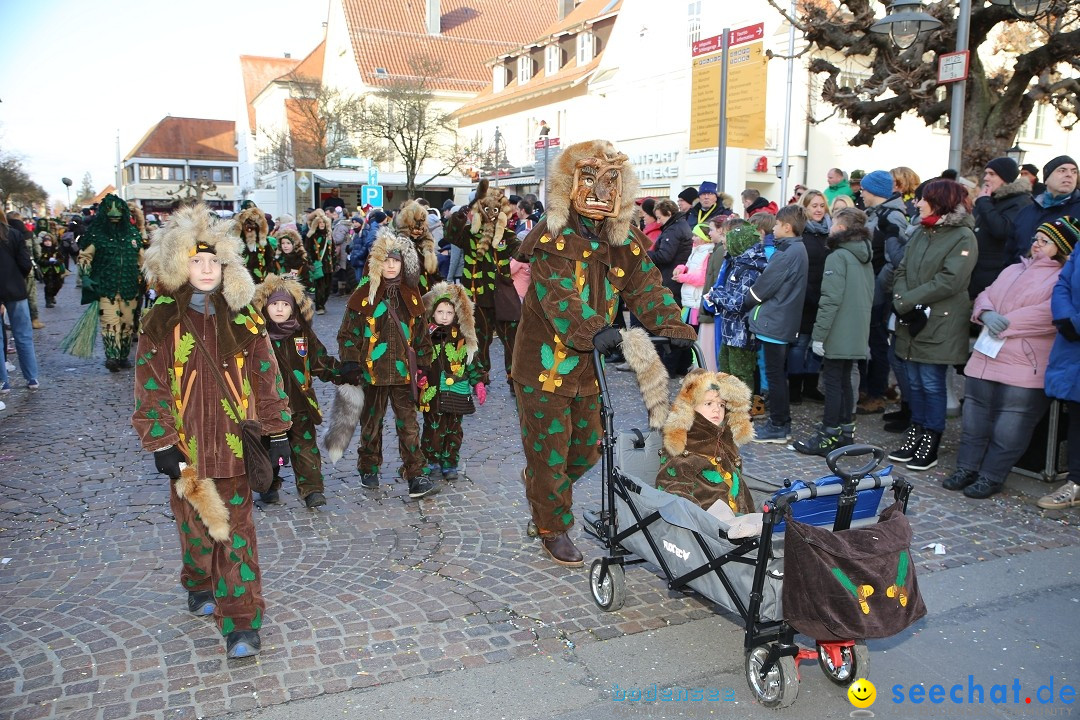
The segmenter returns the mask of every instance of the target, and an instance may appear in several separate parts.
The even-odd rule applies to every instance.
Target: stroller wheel
[[[591,592],[594,600],[599,608],[605,611],[611,612],[619,610],[623,606],[625,599],[625,577],[622,565],[615,563],[607,563],[605,559],[597,559],[591,564],[589,574]]]
[[[791,706],[797,698],[799,690],[799,681],[795,659],[790,656],[781,656],[763,678],[761,672],[769,651],[769,646],[756,646],[746,654],[745,667],[747,682],[756,699],[761,705],[771,708],[781,708]]]
[[[839,666],[835,662],[825,642],[817,645],[819,664],[828,679],[834,683],[846,687],[859,678],[867,678],[870,664],[869,651],[864,640],[857,640],[853,646],[833,646],[840,659]]]

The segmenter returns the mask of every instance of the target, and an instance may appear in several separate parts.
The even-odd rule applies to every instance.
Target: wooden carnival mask
[[[598,157],[590,157],[578,161],[575,167],[572,207],[579,215],[595,220],[618,216],[620,206],[622,181],[621,177],[622,167],[625,161],[625,156],[619,155],[611,160]]]

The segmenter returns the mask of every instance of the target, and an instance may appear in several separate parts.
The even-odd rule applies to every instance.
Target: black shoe
[[[216,602],[213,591],[188,591],[187,604],[189,611],[200,616],[208,616],[213,614],[216,608]]]
[[[912,461],[919,446],[919,442],[924,431],[920,425],[910,425],[907,429],[906,437],[901,447],[893,452],[888,456],[890,460],[897,462],[906,463]]]
[[[910,422],[910,407],[907,403],[902,401],[898,410],[884,413],[882,419],[887,422],[906,419]]]
[[[263,493],[259,493],[259,500],[265,504],[278,504],[280,501],[279,492],[276,488]]]
[[[930,430],[924,430],[912,460],[906,466],[908,470],[922,471],[930,469],[936,466],[938,462],[938,452],[941,436],[941,432]]]
[[[422,475],[417,477],[409,479],[409,496],[416,499],[439,493],[439,487],[428,477]]]
[[[451,468],[444,468],[441,470],[443,477],[446,482],[453,482],[459,479],[459,475],[458,470],[455,466]]]
[[[980,478],[976,471],[968,470],[957,468],[952,475],[942,481],[942,487],[947,490],[954,491],[958,491],[963,490],[974,483]]]
[[[1004,480],[997,482],[989,480],[983,476],[979,475],[976,481],[972,484],[964,488],[963,493],[966,497],[977,499],[986,499],[1000,492],[1003,488],[1005,484]]]
[[[312,509],[319,507],[325,506],[327,502],[324,494],[320,492],[312,492],[304,498],[307,508]]]
[[[855,423],[846,423],[840,425],[841,433],[841,437],[840,446],[846,446],[854,444],[854,439]]]
[[[824,457],[837,448],[842,446],[842,436],[840,427],[821,427],[810,438],[793,443],[794,449],[799,453]]]
[[[379,486],[379,481],[377,473],[368,473],[366,474],[361,474],[360,482],[363,488],[368,489],[377,489]]]
[[[107,358],[105,361],[105,367],[111,372],[118,372],[121,368],[118,360],[111,358]]]
[[[247,630],[230,632],[227,637],[227,657],[231,659],[251,657],[257,655],[261,649],[261,639],[257,630]]]

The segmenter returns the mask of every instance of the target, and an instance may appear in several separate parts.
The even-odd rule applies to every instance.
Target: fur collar
[[[964,226],[973,227],[974,221],[972,216],[962,205],[958,205],[953,211],[941,217],[935,227],[957,227]]]
[[[750,389],[733,375],[712,372],[702,369],[695,369],[686,375],[663,427],[663,442],[665,450],[673,456],[681,455],[687,450],[687,436],[697,415],[694,409],[701,401],[709,390],[716,390],[726,407],[725,425],[730,428],[732,439],[737,447],[750,441],[753,436],[753,427],[749,415],[751,394]]]
[[[601,225],[599,235],[603,240],[611,245],[624,245],[630,243],[630,229],[636,210],[636,199],[639,187],[637,177],[626,156],[618,151],[610,142],[603,140],[594,140],[570,145],[560,154],[548,179],[549,187],[546,217],[549,230],[554,235],[558,235],[567,227],[580,225],[580,218],[572,209],[573,178],[576,164],[581,160],[590,157],[603,157],[607,160],[622,164],[620,206],[616,217],[605,219]]]
[[[433,322],[432,313],[438,300],[445,298],[449,298],[455,308],[456,322],[465,340],[465,345],[467,352],[467,362],[471,362],[478,348],[478,344],[475,327],[474,307],[472,302],[463,286],[443,281],[436,284],[423,298],[426,315],[429,322]]]
[[[992,197],[996,199],[1003,199],[1007,197],[1018,195],[1031,194],[1032,190],[1032,185],[1028,180],[1022,177],[1018,177],[1014,182],[1005,184],[992,192]]]
[[[290,255],[296,255],[302,259],[306,259],[306,252],[299,232],[290,228],[279,231],[277,235],[279,253],[281,240],[288,239],[293,244],[293,249]]]
[[[314,306],[311,300],[305,293],[302,285],[293,279],[271,274],[267,276],[263,282],[256,286],[253,298],[251,303],[255,310],[261,313],[265,310],[269,297],[278,290],[285,290],[291,295],[304,321],[310,324],[314,314]]]
[[[368,285],[368,301],[373,305],[380,285],[381,285],[383,265],[391,248],[401,253],[402,260],[403,284],[413,288],[417,288],[419,277],[419,263],[416,250],[410,237],[396,235],[390,228],[382,227],[378,231],[366,261],[365,272],[370,278]]]

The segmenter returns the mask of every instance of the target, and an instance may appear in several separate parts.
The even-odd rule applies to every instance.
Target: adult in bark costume
[[[621,299],[648,330],[669,337],[676,346],[689,347],[695,338],[694,330],[680,320],[681,307],[664,287],[661,276],[646,251],[650,241],[634,225],[637,182],[628,158],[606,141],[598,140],[571,145],[562,152],[550,177],[548,212],[522,243],[518,257],[530,263],[532,282],[524,300],[520,330],[514,352],[514,381],[526,460],[525,483],[533,519],[545,550],[559,565],[581,566],[582,556],[567,534],[574,522],[571,487],[599,458],[598,440],[601,432],[599,389],[592,360],[593,349],[608,354],[621,344],[627,362],[649,386],[643,389],[647,405],[667,404],[666,373],[661,368],[643,373],[644,365],[654,366],[655,352],[645,337],[646,349],[622,340],[636,336],[610,327]]]
[[[256,283],[261,283],[274,272],[274,249],[268,240],[268,224],[264,213],[258,207],[251,207],[238,214],[234,220],[233,233],[239,236],[242,244],[241,251],[244,265]]]
[[[291,424],[288,401],[262,318],[250,305],[255,287],[241,260],[239,239],[229,235],[225,224],[211,220],[208,209],[202,204],[178,210],[156,234],[146,254],[146,277],[159,296],[142,321],[137,352],[133,425],[146,451],[153,452],[157,469],[170,477],[170,504],[179,532],[182,557],[181,584],[188,592],[188,610],[203,615],[213,614],[232,658],[258,653],[264,608],[254,526],[251,515],[252,496],[245,468],[241,421],[256,420],[268,436],[271,462],[288,459],[286,432]]]
[[[427,209],[415,201],[409,201],[400,210],[394,218],[394,225],[399,235],[407,235],[412,241],[421,264],[419,280],[419,288],[422,294],[428,292],[442,279],[438,271],[438,256],[435,242],[428,225],[428,216]]]
[[[64,350],[81,357],[91,357],[99,321],[106,355],[105,365],[112,373],[131,366],[129,355],[135,328],[135,312],[141,292],[140,267],[143,244],[142,234],[131,221],[130,209],[125,201],[113,194],[108,194],[102,201],[83,239],[78,261],[82,278],[82,303],[89,305],[83,317],[62,344]]]
[[[313,292],[317,314],[325,314],[325,305],[330,293],[334,254],[332,239],[330,234],[331,222],[322,209],[317,209],[308,216],[308,228],[304,243],[308,259],[310,263],[309,278]]]
[[[515,339],[521,314],[521,302],[513,285],[510,272],[510,259],[515,256],[519,242],[508,222],[513,209],[501,188],[490,188],[486,179],[479,183],[473,204],[453,214],[447,224],[447,235],[452,243],[463,250],[463,267],[461,281],[474,304],[478,345],[478,357],[483,373],[482,382],[490,386],[490,347],[496,333],[504,346],[504,366],[509,383],[511,379]]]

